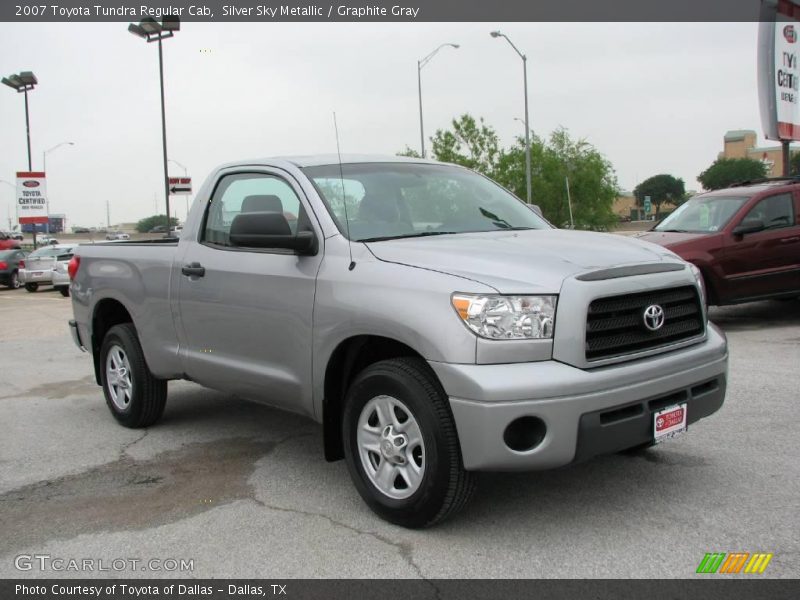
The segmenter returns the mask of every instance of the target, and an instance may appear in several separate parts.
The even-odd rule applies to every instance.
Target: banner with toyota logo
[[[763,1],[759,28],[758,51],[758,81],[762,126],[766,138],[777,140],[800,140],[800,57],[800,42],[797,37],[800,32],[800,23],[796,22],[800,14],[800,6],[795,2],[778,3]]]
[[[46,189],[46,180],[44,172],[17,172],[17,199],[18,219],[20,224],[39,223],[48,223],[48,216]]]

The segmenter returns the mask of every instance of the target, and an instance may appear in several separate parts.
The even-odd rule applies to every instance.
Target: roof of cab
[[[223,168],[239,166],[251,166],[255,165],[272,166],[279,166],[287,163],[300,168],[339,164],[340,160],[338,154],[318,154],[316,155],[290,156],[272,157],[247,160],[242,160],[226,163]],[[341,159],[341,164],[370,163],[403,163],[448,164],[432,160],[412,157],[385,155],[351,154],[342,154]]]
[[[800,179],[794,178],[775,178],[769,179],[755,180],[751,182],[743,182],[726,187],[701,193],[702,196],[752,196],[765,191],[771,190],[775,188],[792,186],[800,184]]]

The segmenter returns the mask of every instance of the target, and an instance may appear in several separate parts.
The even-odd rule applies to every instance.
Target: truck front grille
[[[704,334],[704,320],[699,298],[695,286],[680,287],[595,299],[588,307],[585,346],[586,361],[594,361],[655,349]],[[654,306],[663,310],[663,324],[655,329],[648,328],[645,317],[645,310]],[[652,313],[658,313],[658,309],[653,309]],[[650,326],[654,324],[650,318]]]

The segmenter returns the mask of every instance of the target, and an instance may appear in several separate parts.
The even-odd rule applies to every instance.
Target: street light
[[[527,203],[531,204],[531,173],[530,150],[530,130],[529,123],[528,100],[527,71],[527,58],[511,41],[507,36],[499,31],[490,32],[491,37],[496,38],[502,37],[506,40],[522,59],[523,63],[524,87],[525,119],[525,130],[526,146],[525,150],[526,164],[526,176],[527,198]]]
[[[46,158],[47,154],[65,145],[74,146],[74,142],[69,141],[65,141],[58,144],[48,149],[43,152],[43,170],[46,176],[47,171],[46,166]],[[46,231],[49,235],[50,231],[49,227],[50,223],[49,201],[50,197],[49,190],[48,193],[46,202],[47,218]]]
[[[448,46],[457,49],[461,46],[457,44],[451,43],[443,43],[421,60],[418,60],[418,88],[419,102],[420,124],[421,148],[421,157],[425,159],[425,144],[424,137],[423,114],[421,84],[421,71],[424,66],[429,63],[436,54],[443,48]]]
[[[180,30],[180,22],[178,16],[172,15],[165,15],[160,23],[149,17],[141,20],[139,24],[129,23],[128,31],[150,43],[158,42],[159,69],[160,81],[162,126],[163,163],[165,199],[166,198],[167,238],[170,234],[170,211],[168,165],[165,114],[164,83],[162,40],[173,37],[175,33]]]
[[[25,99],[25,114],[27,142],[28,168],[29,173],[32,169],[31,151],[30,128],[29,113],[28,92],[34,89],[38,82],[36,77],[31,71],[25,71],[2,78],[0,82],[23,94]],[[34,250],[36,247],[36,225],[33,223],[33,240]]]

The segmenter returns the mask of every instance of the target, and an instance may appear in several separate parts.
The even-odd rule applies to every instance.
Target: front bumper
[[[692,423],[716,411],[723,404],[726,386],[728,357],[726,338],[721,331],[709,323],[707,339],[696,345],[634,361],[586,370],[555,361],[490,365],[474,365],[429,362],[449,396],[459,436],[464,465],[467,470],[535,470],[555,468],[596,455],[620,450],[652,441],[652,413],[669,405],[687,402],[688,423]],[[530,450],[514,451],[505,444],[504,434],[509,424],[521,417],[535,417],[544,423],[546,431],[540,442]]]

